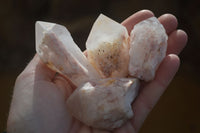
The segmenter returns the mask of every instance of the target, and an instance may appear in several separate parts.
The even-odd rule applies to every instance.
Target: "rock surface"
[[[129,53],[130,57],[129,68],[129,74],[134,77],[147,81],[153,80],[154,76],[155,78],[155,73],[158,67],[165,56],[166,55],[167,45],[167,41],[168,37],[166,33],[164,28],[157,18],[153,17],[150,18],[145,20],[135,25],[132,31],[131,30],[130,41],[130,49]]]
[[[100,74],[103,78],[114,77],[124,77],[128,75],[128,69],[129,57],[128,53],[129,49],[129,36],[127,31],[125,27],[122,25],[107,17],[102,14],[100,14],[100,15],[95,22],[92,28],[86,43],[87,52],[88,56],[88,59],[93,66]]]
[[[121,126],[129,119],[133,117],[133,113],[131,104],[137,95],[139,87],[139,79],[147,81],[152,80],[159,65],[165,56],[167,47],[167,35],[164,28],[157,19],[158,18],[153,17],[136,24],[129,37],[127,30],[124,26],[101,14],[97,19],[93,26],[86,43],[87,51],[87,59],[83,54],[76,44],[74,42],[68,30],[64,27],[53,23],[37,22],[36,25],[36,50],[42,60],[52,69],[60,73],[70,79],[78,88],[71,94],[67,100],[67,108],[74,117],[89,126],[102,129],[112,130]],[[126,78],[130,76],[135,78]]]
[[[85,56],[73,40],[68,30],[63,26],[54,23],[50,23],[38,21],[36,24],[36,50],[40,57],[43,62],[47,64],[50,68],[60,73],[68,78],[77,86],[81,85],[82,84],[91,79],[99,79],[100,77],[95,69],[90,64]]]
[[[72,94],[67,101],[67,107],[72,115],[79,120],[90,126],[97,128],[111,130],[119,127],[129,119],[132,118],[133,114],[132,108],[131,104],[137,95],[139,87],[139,80],[137,79],[125,78],[107,78],[109,79],[104,79],[97,81],[92,82],[88,82],[81,86],[76,89]]]

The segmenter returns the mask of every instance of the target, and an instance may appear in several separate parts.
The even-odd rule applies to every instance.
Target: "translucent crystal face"
[[[87,59],[79,48],[74,42],[68,30],[63,26],[57,24],[51,23],[42,22],[38,21],[36,24],[36,50],[40,57],[43,61],[45,63],[52,69],[64,75],[68,78],[77,86],[78,86],[87,81],[91,78],[94,79],[99,79],[100,77],[97,72],[91,65],[88,61]]]
[[[130,75],[143,80],[148,81],[153,79],[155,75],[155,73],[159,65],[165,56],[166,54],[167,45],[167,41],[168,37],[163,26],[160,23],[157,18],[153,17],[152,17],[137,24],[136,24],[131,32],[130,39],[130,48],[129,53],[130,57],[129,68],[129,73]]]
[[[87,40],[86,45],[87,50],[88,58],[89,61],[100,74],[101,76],[105,78],[112,77],[123,77],[127,75],[128,73],[128,65],[129,57],[128,52],[129,48],[128,39],[128,34],[126,28],[120,24],[101,14],[97,19],[94,24]]]
[[[128,78],[106,78],[108,79],[103,79],[98,81],[94,81],[88,82],[77,88],[67,101],[67,106],[69,110],[73,115],[76,118],[88,125],[97,128],[111,130],[115,128],[119,127],[125,122],[133,116],[133,113],[131,104],[137,95],[137,94],[139,87],[139,81],[138,79]]]
[[[93,127],[98,128],[111,130],[120,126],[133,116],[131,104],[135,98],[137,94],[139,86],[139,79],[147,81],[152,80],[159,65],[165,56],[167,47],[167,35],[164,28],[157,19],[158,18],[153,17],[136,24],[129,37],[128,33],[125,27],[120,24],[101,14],[96,21],[93,26],[86,43],[87,51],[87,59],[74,42],[68,30],[64,27],[53,23],[39,22],[36,23],[36,50],[43,62],[47,64],[52,69],[60,73],[70,79],[77,87],[77,88],[67,100],[68,109],[74,117],[86,124]],[[126,77],[129,76],[136,77],[137,79]]]

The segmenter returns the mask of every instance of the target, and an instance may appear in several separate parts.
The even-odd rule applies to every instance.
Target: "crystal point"
[[[106,78],[108,79],[104,79],[97,81],[93,82],[91,81],[84,84],[76,89],[73,93],[68,99],[67,102],[67,106],[70,112],[74,117],[88,125],[97,128],[103,129],[112,130],[119,127],[129,119],[132,118],[133,114],[132,108],[131,104],[137,95],[139,87],[139,80],[137,79],[121,78]]]
[[[128,49],[129,47],[128,42],[129,38],[128,33],[125,27],[122,25],[107,17],[102,14],[97,18],[92,28],[86,43],[87,53],[88,55],[88,59],[92,65],[93,65],[103,78],[116,77],[123,77],[127,75],[128,73],[128,64],[129,60]]]
[[[48,23],[40,21],[36,22],[36,50],[38,54],[44,63],[45,63],[52,69],[60,73],[68,78],[77,86],[78,86],[89,80],[90,78],[94,79],[98,79],[100,77],[99,76],[96,70],[92,67],[83,53],[81,52],[80,48],[76,45],[71,36],[68,30],[63,26],[53,23]]]
[[[130,39],[130,48],[129,53],[130,57],[129,68],[129,74],[134,77],[147,81],[153,80],[156,71],[161,62],[165,56],[166,55],[167,43],[168,36],[167,35],[164,28],[157,18],[153,17],[150,18],[145,20],[140,22],[141,23],[136,24],[131,32]]]

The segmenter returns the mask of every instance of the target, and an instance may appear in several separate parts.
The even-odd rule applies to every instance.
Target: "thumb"
[[[49,68],[42,62],[37,54],[35,54],[35,56],[33,58],[29,63],[24,70],[19,76],[21,78],[33,75],[37,78],[37,80],[53,81],[51,80],[53,79],[56,72],[51,70],[50,68]]]

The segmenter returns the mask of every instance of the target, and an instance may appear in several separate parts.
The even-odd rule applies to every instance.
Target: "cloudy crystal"
[[[150,18],[145,20],[140,22],[141,23],[136,24],[131,32],[130,39],[130,49],[129,53],[130,57],[129,68],[129,74],[132,76],[146,81],[153,80],[156,71],[161,62],[165,56],[166,54],[167,45],[167,41],[168,37],[164,28],[157,18],[153,17]]]
[[[36,23],[36,50],[42,61],[47,64],[50,68],[64,75],[68,78],[77,86],[81,85],[82,84],[90,79],[98,79],[99,77],[98,73],[97,72],[88,61],[87,59],[80,49],[75,43],[72,38],[68,30],[63,26],[54,23],[50,23],[38,21]]]
[[[102,14],[100,14],[100,15],[95,22],[92,28],[86,43],[87,52],[88,56],[88,59],[92,65],[93,65],[103,78],[114,77],[123,77],[127,75],[128,73],[129,54],[128,56],[129,45],[128,42],[129,38],[128,33],[125,27],[122,25],[107,17]]]
[[[138,79],[130,78],[106,78],[108,79],[104,79],[97,81],[92,82],[92,81],[86,83],[76,89],[68,99],[67,102],[67,107],[72,115],[79,120],[90,126],[97,128],[111,130],[119,127],[125,122],[133,116],[133,113],[131,104],[137,95],[139,87],[139,81]]]

